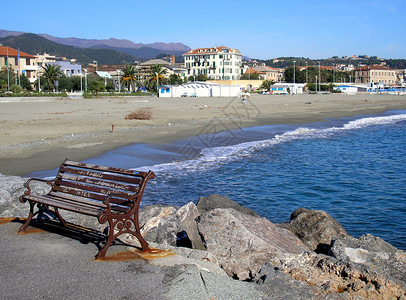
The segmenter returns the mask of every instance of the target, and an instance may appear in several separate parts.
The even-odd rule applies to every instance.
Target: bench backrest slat
[[[146,177],[151,178],[151,172],[146,172],[129,170],[118,168],[100,166],[96,165],[65,160],[60,167],[59,171],[54,182],[53,188],[49,195],[60,197],[80,197],[89,199],[88,201],[104,201],[108,195],[115,194],[110,199],[110,204],[129,208],[133,207],[134,202],[127,199],[132,198],[136,201],[140,201],[141,197],[138,193],[142,194],[146,181]]]
[[[86,169],[97,170],[107,172],[111,172],[119,174],[132,175],[137,175],[141,177],[145,177],[147,174],[147,172],[129,170],[127,169],[116,168],[112,167],[108,167],[84,163],[77,162],[66,160],[63,164],[63,165],[68,166],[72,166]]]
[[[115,181],[100,180],[97,178],[86,177],[82,176],[78,176],[64,173],[60,173],[59,175],[58,173],[58,179],[70,181],[80,182],[90,184],[94,184],[105,187],[123,190],[126,190],[132,192],[137,192],[139,187],[139,186],[134,184],[122,183]]]
[[[55,186],[57,187],[61,186],[62,187],[68,187],[85,191],[93,192],[99,194],[107,195],[112,194],[116,194],[125,197],[131,197],[135,195],[135,194],[136,193],[132,192],[123,191],[119,189],[110,188],[106,188],[102,186],[94,184],[87,184],[75,181],[69,181],[57,179],[55,182]]]
[[[109,180],[130,183],[138,185],[142,182],[142,177],[138,177],[138,175],[128,176],[123,176],[110,173],[105,172],[91,171],[92,170],[73,168],[69,167],[61,166],[59,173],[67,173],[79,175],[83,176]]]

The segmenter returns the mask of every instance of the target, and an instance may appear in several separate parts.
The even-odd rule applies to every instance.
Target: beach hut
[[[346,94],[356,94],[358,91],[358,87],[354,86],[344,85],[340,85],[342,86],[335,86],[333,89],[337,91],[339,91]]]
[[[199,82],[192,82],[176,86],[174,85],[163,85],[158,88],[159,97],[232,97],[239,96],[241,92],[241,86],[237,85],[222,85],[213,83]]]

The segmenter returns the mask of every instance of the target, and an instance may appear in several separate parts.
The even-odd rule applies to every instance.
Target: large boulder
[[[205,197],[201,197],[196,204],[197,207],[200,213],[201,214],[217,208],[232,208],[242,213],[250,215],[257,217],[259,217],[259,215],[254,211],[246,207],[240,205],[234,201],[227,197],[215,194]]]
[[[304,282],[313,288],[316,298],[319,299],[333,295],[339,295],[343,299],[404,299],[406,296],[406,290],[403,282],[393,277],[389,277],[385,274],[380,272],[365,265],[339,260],[333,257],[313,252],[306,252],[299,254],[291,254],[287,253],[281,254],[270,260],[270,264],[277,270],[289,275],[295,280]],[[404,264],[400,264],[398,268],[404,268]]]
[[[29,204],[23,204],[18,201],[19,198],[24,192],[26,190],[23,185],[27,180],[27,178],[17,177],[19,176],[7,176],[0,174],[0,216],[5,217],[27,217],[29,210]]]
[[[317,288],[309,285],[305,281],[296,280],[289,275],[281,271],[276,267],[270,263],[266,263],[261,269],[259,273],[258,272],[253,281],[258,285],[259,289],[265,293],[271,299],[282,299],[280,300],[289,299],[325,299],[325,297],[320,297],[319,298],[320,294]],[[335,298],[330,296],[329,299],[333,299]]]
[[[406,252],[396,248],[382,239],[369,234],[367,234],[357,238],[337,239],[332,242],[332,246],[329,254],[341,261],[364,265],[382,276],[389,278],[400,280],[406,289]]]
[[[267,219],[244,214],[231,208],[224,209],[218,208],[209,211],[201,215],[198,219],[198,228],[200,233],[203,237],[207,251],[213,253],[217,258],[219,263],[229,276],[241,280],[248,280],[252,279],[264,264],[277,255],[284,252],[291,253],[300,253],[309,249],[292,233],[285,229],[277,227]]]
[[[140,216],[139,221],[143,237],[148,241],[175,246],[180,246],[203,250],[205,249],[202,241],[197,229],[196,219],[199,215],[197,208],[193,203],[189,203],[180,208],[172,206],[154,205],[146,206],[140,210]]]
[[[291,231],[302,240],[302,242],[312,250],[316,250],[318,252],[324,252],[326,247],[328,248],[334,238],[343,238],[352,237],[347,232],[342,225],[326,212],[317,210],[311,210],[304,208],[299,208],[292,214],[288,223],[278,224],[276,225],[285,228]]]

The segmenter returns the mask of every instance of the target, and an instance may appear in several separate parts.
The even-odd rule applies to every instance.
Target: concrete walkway
[[[1,239],[0,248],[0,293],[2,299],[214,299],[262,299],[263,295],[254,284],[236,281],[214,272],[208,272],[197,264],[190,264],[190,259],[176,255],[158,259],[159,263],[134,258],[130,260],[113,259],[105,261],[95,261],[94,257],[98,250],[97,241],[97,236],[65,231],[57,227],[49,228],[45,231],[31,226],[25,235],[17,235],[18,228],[23,224],[19,221],[13,221],[0,225],[0,232]],[[112,258],[129,248],[122,245],[110,246],[108,257]]]

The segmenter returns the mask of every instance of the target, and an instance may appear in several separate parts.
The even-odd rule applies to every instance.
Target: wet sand
[[[306,95],[277,96],[273,95],[251,95],[249,101],[243,104],[239,98],[177,98],[131,97],[91,99],[21,98],[0,98],[0,173],[8,175],[21,175],[38,170],[56,168],[66,157],[75,160],[83,160],[122,146],[134,143],[165,143],[191,136],[253,126],[271,124],[296,124],[317,122],[329,118],[335,118],[382,112],[394,109],[406,109],[406,95],[352,95],[332,94]],[[150,120],[126,119],[128,115],[141,109],[150,116]]]

